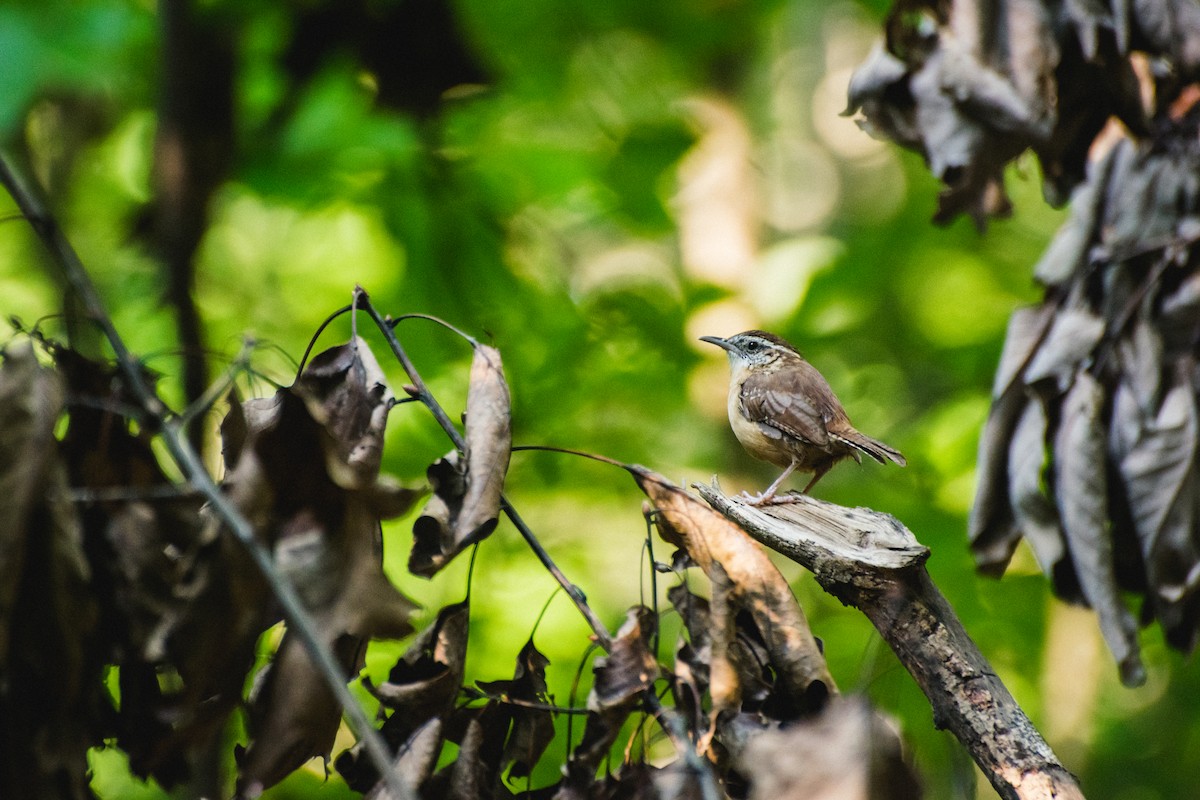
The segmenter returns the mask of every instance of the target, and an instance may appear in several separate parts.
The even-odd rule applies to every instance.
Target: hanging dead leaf
[[[331,470],[331,474],[344,467],[349,469],[349,479],[346,488],[367,486],[378,476],[381,464],[384,434],[388,414],[395,400],[382,370],[366,342],[358,336],[346,344],[323,351],[312,359],[301,375],[297,385],[306,399],[317,407],[309,410],[324,423],[331,437],[333,447],[329,455],[336,467]]]
[[[1114,151],[1110,151],[1094,168],[1094,177],[1078,186],[1072,195],[1069,218],[1058,231],[1034,268],[1034,276],[1043,286],[1057,288],[1066,284],[1088,265],[1091,248],[1094,244],[1098,228],[1102,220],[1108,180],[1114,163]],[[1013,321],[1010,321],[1010,336],[1013,330]]]
[[[690,730],[702,733],[708,729],[702,707],[703,698],[708,690],[712,652],[710,612],[708,600],[691,592],[684,583],[669,588],[667,597],[682,618],[688,639],[681,637],[676,647],[672,683],[676,709],[683,714]]]
[[[1119,461],[1119,468],[1143,554],[1159,617],[1177,647],[1190,651],[1195,639],[1194,619],[1188,619],[1191,601],[1200,583],[1200,549],[1196,543],[1198,504],[1197,458],[1198,424],[1195,394],[1186,371],[1180,370],[1156,414],[1141,426],[1141,434]]]
[[[1009,449],[1008,470],[1008,481],[1012,498],[1012,509],[1017,529],[1028,541],[1043,572],[1052,578],[1064,569],[1071,569],[1071,565],[1063,562],[1066,555],[1063,536],[1054,504],[1043,492],[1043,474],[1046,463],[1046,445],[1047,423],[1042,404],[1038,399],[1028,401],[1013,433]]]
[[[1052,381],[1059,390],[1065,390],[1076,372],[1092,354],[1105,332],[1105,321],[1085,306],[1077,305],[1057,311],[1053,324],[1045,339],[1023,373],[1025,384],[1032,385],[1043,380]]]
[[[968,537],[978,567],[984,574],[1002,575],[1022,534],[1014,519],[1008,479],[1012,468],[1009,463],[1010,443],[1014,429],[1028,401],[1025,388],[1019,379],[1050,327],[1054,308],[1048,304],[1036,307],[1026,307],[1015,310],[1010,318],[1004,345],[993,386],[993,402],[979,442],[978,463],[978,484],[968,520]]]
[[[768,695],[771,687],[764,685],[761,675],[762,661],[753,670],[739,669],[748,659],[736,658],[744,650],[738,646],[738,628],[736,624],[735,585],[719,562],[714,561],[710,567],[712,594],[710,609],[711,660],[709,666],[709,688],[711,703],[712,730],[718,730],[722,721],[741,709],[744,689],[753,698],[755,707]]]
[[[996,576],[1003,574],[1022,535],[1013,514],[1014,509],[1008,478],[1011,468],[1009,457],[1013,432],[1029,400],[1021,387],[1011,386],[993,403],[980,437],[978,457],[978,484],[968,520],[968,538],[977,568],[985,574]]]
[[[497,525],[504,481],[511,453],[511,420],[509,391],[505,381],[499,351],[484,345],[477,345],[472,364],[466,412],[466,446],[463,455],[453,452],[430,467],[427,475],[435,493],[414,525],[414,542],[409,561],[410,572],[426,577],[432,576],[462,550],[490,535]]]
[[[398,638],[412,632],[409,617],[416,606],[383,575],[378,474],[390,394],[366,343],[357,339],[316,356],[293,388],[279,391],[271,404],[264,403],[246,418],[247,435],[235,468],[228,477],[232,499],[274,553],[277,567],[299,591],[301,600],[327,644],[335,649],[349,678],[360,670],[367,641],[372,638]],[[251,707],[251,741],[242,760],[241,791],[253,793],[269,787],[313,755],[328,756],[342,711],[305,651],[286,634],[276,661]]]
[[[582,739],[572,754],[566,766],[567,782],[577,787],[588,787],[594,780],[597,768],[607,755],[625,720],[638,705],[643,692],[651,689],[658,674],[658,665],[648,645],[658,622],[650,609],[638,605],[627,612],[626,621],[619,630],[607,657],[597,658],[594,665],[594,683],[588,698],[589,714]]]
[[[239,759],[238,798],[255,798],[310,759],[318,757],[328,760],[341,719],[342,708],[321,673],[315,669],[301,641],[290,631],[284,637],[256,695],[251,698],[250,726],[254,737]],[[343,669],[349,670],[358,659],[361,642],[346,635],[334,645],[336,657]]]
[[[1145,681],[1145,673],[1140,659],[1135,620],[1122,601],[1116,584],[1111,541],[1106,534],[1107,508],[1107,485],[1105,461],[1105,435],[1099,419],[1105,391],[1090,373],[1081,370],[1064,400],[1055,445],[1055,491],[1064,531],[1083,595],[1096,611],[1105,640],[1118,663],[1123,683],[1134,687]]]
[[[419,787],[433,772],[442,748],[442,733],[443,723],[440,718],[432,718],[414,732],[407,742],[402,744],[392,766],[395,773],[411,787]],[[388,791],[385,783],[380,782],[364,795],[364,800],[396,800]]]
[[[502,759],[502,767],[511,764],[509,778],[527,777],[553,739],[555,732],[552,715],[547,711],[514,704],[502,704],[502,708],[511,718],[512,724]],[[531,637],[518,654],[514,679],[506,681],[476,682],[488,697],[501,697],[507,701],[546,704],[550,703],[544,669],[551,663],[535,646]]]
[[[365,686],[389,712],[380,730],[387,744],[398,749],[430,720],[441,718],[451,710],[463,682],[469,619],[469,605],[463,602],[441,608],[433,622],[417,635],[390,671],[387,681],[377,686],[364,679]],[[335,767],[353,789],[365,792],[378,782],[379,776],[374,766],[362,751],[360,744],[338,756]]]
[[[508,797],[507,791],[500,781],[502,756],[509,727],[509,718],[499,703],[491,702],[482,707],[468,707],[457,709],[448,719],[444,728],[447,740],[458,744],[458,754],[452,763],[442,769],[421,787],[421,796],[427,798],[452,798],[456,800],[470,800],[477,797]]]

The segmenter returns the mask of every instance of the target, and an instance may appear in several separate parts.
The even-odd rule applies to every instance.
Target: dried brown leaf
[[[1091,355],[1105,333],[1105,324],[1103,319],[1085,307],[1079,305],[1060,309],[1056,313],[1051,328],[1023,373],[1023,379],[1029,386],[1044,380],[1053,381],[1054,385],[1065,391],[1074,374]]]
[[[317,355],[293,388],[282,390],[270,401],[242,407],[247,431],[237,464],[227,479],[232,499],[274,554],[277,568],[298,590],[301,601],[327,644],[337,651],[342,669],[351,677],[360,669],[369,638],[398,638],[411,632],[410,616],[416,606],[393,586],[382,571],[381,505],[378,477],[386,418],[392,398],[366,343],[357,340]],[[289,631],[251,708],[251,741],[242,760],[241,787],[250,794],[270,786],[313,755],[327,757],[341,717],[341,708],[304,650]]]
[[[448,769],[450,773],[448,786],[445,794],[446,800],[474,800],[490,795],[493,783],[492,772],[483,753],[488,736],[484,725],[479,718],[473,718],[469,721],[466,733],[460,744],[458,756]]]
[[[1008,477],[1014,518],[1017,526],[1029,543],[1039,564],[1046,575],[1051,578],[1061,567],[1066,552],[1056,507],[1043,491],[1043,472],[1046,462],[1046,444],[1047,422],[1041,401],[1033,400],[1026,404],[1013,432],[1009,448]]]
[[[760,546],[743,530],[709,507],[659,475],[641,467],[627,467],[657,509],[656,524],[663,539],[682,548],[712,581],[715,563],[719,563],[732,583],[735,604],[751,615],[770,652],[772,665],[779,673],[779,688],[785,716],[819,706],[836,687],[803,612],[786,581]]]
[[[555,736],[555,730],[552,717],[548,711],[515,704],[504,704],[501,709],[511,717],[512,725],[502,758],[502,765],[512,764],[509,774],[510,778],[527,777]],[[477,682],[478,687],[490,696],[502,696],[507,700],[546,704],[550,703],[544,669],[551,663],[536,647],[530,638],[518,655],[514,678],[506,681]]]
[[[979,441],[978,462],[978,483],[968,522],[969,541],[979,569],[984,573],[999,576],[1006,568],[1022,533],[1013,516],[1013,504],[1010,498],[1009,476],[1012,468],[1009,462],[1011,436],[1028,400],[1020,376],[1044,338],[1054,317],[1054,305],[1043,304],[1039,306],[1017,308],[1010,317],[1003,349],[994,380],[992,405]]]
[[[1049,287],[1061,287],[1070,281],[1088,262],[1089,254],[1094,242],[1102,213],[1102,204],[1106,194],[1105,189],[1113,162],[1111,150],[1094,169],[1094,178],[1080,184],[1071,197],[1070,213],[1066,221],[1059,229],[1034,268],[1034,276],[1043,285]]]
[[[433,718],[417,729],[407,741],[403,743],[396,758],[393,762],[392,769],[411,787],[418,787],[432,774],[443,746],[442,735],[443,723],[440,718]],[[364,795],[365,800],[393,800],[384,782],[380,781]]]
[[[504,376],[499,352],[490,346],[478,345],[472,363],[466,413],[466,449],[462,457],[453,452],[430,467],[428,477],[435,493],[414,525],[414,542],[409,561],[410,572],[426,577],[432,576],[463,549],[486,538],[497,526],[504,481],[511,453],[511,420],[509,391]]]
[[[1185,624],[1185,611],[1200,582],[1200,552],[1194,539],[1200,496],[1197,492],[1197,452],[1198,422],[1195,396],[1187,374],[1176,377],[1155,415],[1149,419],[1131,436],[1133,444],[1119,461],[1119,469],[1142,551],[1159,616],[1165,628],[1175,636],[1183,635],[1186,642],[1194,637],[1192,624]]]
[[[1107,483],[1105,459],[1105,434],[1100,417],[1105,390],[1088,371],[1080,371],[1063,401],[1060,424],[1055,439],[1055,493],[1064,531],[1083,595],[1097,613],[1104,638],[1119,665],[1122,681],[1127,685],[1139,685],[1146,679],[1138,647],[1136,622],[1120,596],[1116,582],[1112,540],[1108,537],[1107,514]]]
[[[287,632],[251,703],[250,724],[254,737],[239,761],[238,793],[240,797],[256,797],[311,758],[320,757],[327,761],[341,720],[341,706],[321,674],[313,665],[301,641],[291,632]],[[336,657],[343,669],[349,669],[358,659],[361,642],[345,636],[335,646]]]
[[[1143,415],[1151,416],[1158,405],[1163,376],[1164,350],[1162,339],[1149,321],[1139,317],[1131,327],[1128,333],[1117,341],[1116,349],[1124,381],[1133,391]]]
[[[392,747],[399,748],[430,720],[441,718],[451,710],[463,682],[469,621],[469,605],[464,602],[442,607],[432,623],[417,635],[390,671],[387,681],[377,686],[364,679],[365,686],[389,712],[380,733]],[[360,745],[338,756],[336,767],[352,788],[364,792],[380,779],[374,766],[362,751]]]
[[[706,727],[702,707],[703,698],[708,689],[712,655],[711,620],[708,600],[691,592],[686,585],[681,583],[670,588],[666,595],[682,619],[687,635],[686,639],[681,635],[676,647],[672,685],[676,709],[685,716],[690,730],[701,731]]]
[[[378,475],[382,457],[384,433],[388,414],[395,398],[378,363],[366,342],[358,336],[346,344],[326,350],[314,357],[302,373],[296,387],[316,407],[310,409],[316,417],[325,424],[333,444],[331,459],[339,469],[343,466],[349,469],[350,482],[347,488],[369,485]]]
[[[994,400],[1001,398],[1014,382],[1018,380],[1048,332],[1055,317],[1055,306],[1045,303],[1038,306],[1028,306],[1015,309],[1009,319],[1006,335],[993,386],[992,395]]]
[[[589,713],[582,739],[572,754],[566,767],[568,781],[576,785],[589,785],[594,778],[597,768],[607,755],[625,720],[637,706],[644,691],[651,689],[658,674],[658,665],[648,645],[658,622],[650,609],[638,605],[627,612],[626,621],[619,630],[606,657],[597,658],[594,665],[594,683],[588,698]]]
[[[432,623],[419,634],[392,668],[386,681],[378,686],[367,686],[383,706],[395,713],[396,721],[389,728],[390,732],[404,734],[394,740],[405,738],[427,719],[442,714],[451,708],[462,684],[469,626],[469,604],[462,602],[441,608]]]
[[[711,564],[710,580],[712,588],[710,621],[711,657],[709,667],[709,688],[714,728],[722,718],[736,713],[742,705],[743,689],[754,698],[756,706],[764,699],[770,687],[762,686],[761,667],[738,670],[750,659],[738,658],[743,649],[738,647],[738,630],[734,600],[736,588],[719,562]]]

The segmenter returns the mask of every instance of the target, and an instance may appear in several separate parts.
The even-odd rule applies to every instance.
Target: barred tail
[[[852,428],[846,431],[838,432],[829,431],[831,436],[881,463],[885,463],[885,459],[890,460],[902,467],[906,465],[906,460],[900,452],[891,447]]]

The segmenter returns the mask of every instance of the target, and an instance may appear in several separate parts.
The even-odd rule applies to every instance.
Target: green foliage
[[[216,367],[227,365],[246,331],[257,338],[256,369],[284,384],[315,327],[361,283],[381,310],[437,314],[501,349],[514,397],[514,440],[593,450],[691,482],[720,475],[726,489],[762,489],[774,469],[749,460],[726,427],[724,359],[695,342],[696,336],[767,327],[796,342],[836,389],[856,425],[908,454],[908,470],[841,466],[821,482],[821,498],[894,513],[932,549],[931,572],[988,658],[1093,798],[1180,797],[1200,779],[1200,765],[1187,757],[1200,675],[1155,640],[1146,644],[1147,687],[1121,689],[1087,618],[1080,651],[1051,635],[1064,614],[1024,551],[1001,584],[975,577],[964,539],[977,439],[1008,312],[1035,297],[1029,270],[1063,215],[1045,208],[1032,175],[1010,175],[1018,215],[980,235],[964,221],[942,230],[929,225],[936,187],[916,159],[865,139],[831,107],[877,28],[878,3],[509,2],[462,0],[454,6],[465,40],[492,78],[484,88],[455,92],[432,119],[378,103],[377,80],[347,47],[332,47],[311,76],[296,77],[283,62],[295,20],[276,4],[213,0],[199,5],[237,29],[237,149],[235,173],[211,201],[211,225],[200,249],[196,295]],[[137,227],[148,206],[158,64],[153,3],[105,0],[84,4],[23,0],[0,7],[0,137],[28,155],[133,349],[164,375],[168,398],[179,399],[175,333],[157,267]],[[545,544],[613,628],[646,588],[640,493],[623,472],[553,454],[515,453],[507,490]],[[793,565],[784,564],[841,687],[861,689],[899,718],[932,797],[969,797],[976,778],[954,742],[933,729],[928,704],[861,615],[838,605]],[[474,588],[468,681],[505,678],[555,584],[505,525],[481,547]],[[58,283],[22,222],[0,225],[0,306],[29,322],[60,310]],[[554,599],[535,634],[556,702],[567,703],[588,630],[562,597]],[[457,414],[469,352],[450,335],[419,322],[403,322],[405,341],[436,395]],[[387,572],[429,614],[463,596],[466,565],[461,559],[430,582],[406,574],[411,518],[385,526]],[[450,445],[416,404],[395,410],[384,469],[413,480]],[[164,796],[130,782],[118,753],[96,751],[94,789],[103,798]],[[299,774],[271,793],[275,797],[346,797],[333,780]],[[379,681],[404,645],[383,643],[368,654],[367,672]],[[560,754],[552,751],[532,776],[534,787],[556,779]],[[1069,697],[1050,691],[1059,673],[1080,676]]]

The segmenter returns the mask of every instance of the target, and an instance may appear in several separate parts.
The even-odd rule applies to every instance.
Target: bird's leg
[[[813,488],[820,478],[830,470],[833,465],[832,463],[825,463],[823,464],[819,464],[815,467],[813,476],[802,492],[802,494],[808,494],[811,488]]]
[[[798,462],[793,459],[778,478],[763,492],[756,496],[751,496],[745,493],[748,505],[758,506],[765,505],[775,502],[775,493],[784,480],[786,480],[798,466]]]

